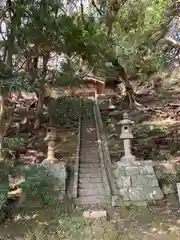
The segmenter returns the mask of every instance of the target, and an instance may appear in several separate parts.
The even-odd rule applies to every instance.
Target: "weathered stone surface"
[[[131,176],[131,178],[132,186],[139,187],[137,186],[143,187],[147,185],[148,183],[148,177],[141,175],[135,175]]]
[[[120,202],[119,196],[112,196],[112,207],[119,206]]]
[[[125,174],[128,176],[135,175],[133,174],[138,174],[139,173],[139,169],[138,166],[132,166],[134,165],[130,166],[132,165],[125,167]]]
[[[147,185],[151,187],[156,187],[157,186],[158,188],[159,184],[156,177],[152,175],[147,175]]]
[[[144,188],[144,199],[149,200],[159,200],[163,198],[163,194],[159,186],[157,187],[150,187]]]
[[[117,186],[118,190],[120,188],[126,188],[131,186],[131,180],[130,176],[119,176],[116,181]]]
[[[109,203],[109,199],[107,199],[103,196],[97,195],[99,196],[90,196],[80,197],[76,200],[76,204],[83,205],[93,204],[91,203],[95,204],[107,204]]]
[[[116,178],[118,178],[120,176],[125,175],[125,170],[124,166],[118,165],[117,164],[117,168],[113,170],[113,173]]]
[[[98,210],[100,211],[84,211],[83,213],[83,217],[86,218],[104,218],[105,217],[106,219],[107,215],[107,212],[103,210]]]
[[[144,193],[143,195],[144,189],[141,187],[133,187],[129,189],[129,194],[131,202],[132,201],[137,201],[142,200],[143,202],[144,198]]]
[[[159,186],[153,167],[153,163],[150,159],[149,161],[134,161],[133,163],[125,162],[118,162],[117,167],[114,171],[114,174],[116,178],[116,183],[118,190],[120,198],[125,202],[130,202],[136,205],[144,205],[144,203],[149,201],[162,199],[163,198],[163,194]]]
[[[145,187],[146,188],[138,187],[130,187],[132,188],[121,189],[120,192],[122,195],[125,201],[126,201],[130,200],[134,202],[135,201],[143,201],[147,200],[150,201],[155,200],[159,200],[163,198],[163,195],[159,187],[154,187],[149,188]]]
[[[150,165],[146,165],[142,166],[143,165],[139,166],[139,170],[140,174],[148,175],[147,174],[149,175],[150,174],[154,175],[154,170],[152,166]]]
[[[133,166],[136,167],[140,166],[142,164],[138,161],[129,162],[127,161],[120,161],[116,163],[116,166],[122,168],[120,167],[124,167],[125,168],[130,166],[133,167]]]
[[[130,197],[129,188],[121,188],[119,191],[120,197],[122,197],[124,201],[129,201],[130,199]]]
[[[131,176],[131,178],[132,186],[136,186],[134,187],[138,186],[143,187],[147,186],[148,187],[159,186],[158,182],[155,176],[156,175],[135,175]]]
[[[154,165],[152,160],[147,160],[143,161],[138,161],[141,166],[152,166],[153,168],[153,164]]]
[[[177,186],[177,190],[179,201],[180,203],[180,182],[179,182],[175,185]]]
[[[56,185],[57,189],[58,191],[58,189],[63,191],[65,190],[65,186],[66,172],[65,163],[61,162],[62,163],[50,163],[45,160],[45,161],[42,162],[42,166],[46,169],[48,174],[50,174],[53,178],[57,179]]]
[[[133,205],[138,206],[145,206],[146,208],[147,204],[147,201],[145,200],[139,200],[137,201],[133,201]],[[130,206],[132,203],[132,201],[124,201],[123,204],[125,206]]]
[[[130,201],[134,202],[135,201],[146,201],[159,200],[163,198],[163,196],[162,192],[159,187],[132,187],[128,188],[120,189],[120,194],[124,201]]]
[[[88,189],[79,189],[79,196],[85,196],[83,197],[88,196],[94,196],[103,195],[104,193],[104,188],[100,187],[102,188],[91,189],[87,188]]]

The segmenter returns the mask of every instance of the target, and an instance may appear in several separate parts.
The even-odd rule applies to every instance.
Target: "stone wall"
[[[118,193],[122,200],[126,203],[134,203],[140,205],[149,202],[162,199],[164,197],[162,192],[159,186],[153,167],[152,161],[148,160],[150,161],[141,161],[127,162],[119,161],[116,166],[116,168],[113,172],[116,180],[116,184],[118,191]]]

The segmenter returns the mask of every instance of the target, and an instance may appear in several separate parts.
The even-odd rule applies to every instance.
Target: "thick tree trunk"
[[[4,115],[5,111],[4,104],[4,98],[2,90],[2,87],[0,90],[0,162],[3,161],[3,139],[4,135],[3,137],[4,123]]]
[[[47,65],[49,57],[49,54],[43,56],[43,64],[42,77],[40,81],[40,85],[38,91],[38,101],[36,115],[36,119],[35,123],[34,128],[37,129],[40,127],[40,117],[43,112],[44,97],[45,93],[45,88],[44,90],[45,84],[45,80],[47,69]]]
[[[3,143],[4,137],[6,134],[10,124],[11,124],[12,114],[12,112],[7,112],[7,119],[8,121],[6,125],[5,122],[5,115],[6,111],[5,106],[5,102],[4,100],[5,96],[3,87],[4,83],[4,79],[0,84],[1,85],[0,88],[0,161],[3,161]],[[13,63],[13,57],[12,59],[13,54],[14,36],[14,22],[15,14],[14,12],[11,16],[12,6],[9,6],[9,2],[7,5],[9,8],[9,15],[11,19],[11,21],[9,24],[9,31],[7,35],[7,44],[5,47],[5,53],[4,58],[6,61],[6,65],[9,70],[12,71]]]
[[[116,69],[119,74],[118,81],[120,82],[122,81],[124,85],[125,89],[125,93],[127,98],[128,98],[130,108],[134,107],[133,106],[133,104],[137,105],[136,99],[136,95],[134,91],[132,86],[128,80],[127,74],[126,73],[123,67],[119,64],[117,59],[111,63],[113,64],[113,65]]]

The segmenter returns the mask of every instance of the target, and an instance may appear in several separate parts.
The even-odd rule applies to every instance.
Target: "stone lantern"
[[[109,109],[113,109],[112,110],[116,108],[115,105],[114,106],[111,99],[108,100],[109,108]]]
[[[121,120],[118,124],[122,125],[121,126],[121,132],[120,139],[124,140],[123,141],[124,147],[124,155],[121,159],[122,161],[127,162],[133,162],[135,161],[135,157],[136,156],[132,155],[131,148],[131,139],[133,139],[132,128],[132,124],[133,126],[134,122],[128,119],[128,115],[129,114],[125,113],[123,115],[123,120]]]
[[[46,161],[48,161],[52,163],[57,161],[57,159],[55,157],[55,149],[56,141],[55,143],[56,139],[56,128],[52,127],[51,127],[47,129],[47,135],[45,139],[43,140],[47,142],[48,148],[47,153],[47,157]]]

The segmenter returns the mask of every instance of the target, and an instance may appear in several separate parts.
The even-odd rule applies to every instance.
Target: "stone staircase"
[[[99,155],[99,151],[97,137],[96,126],[93,111],[93,103],[88,105],[88,114],[92,112],[92,116],[88,119],[85,114],[82,115],[81,124],[80,155],[79,164],[78,187],[78,192],[77,205],[96,205],[103,206],[109,204],[109,198],[108,194],[104,185],[104,179],[102,167],[102,163]]]

